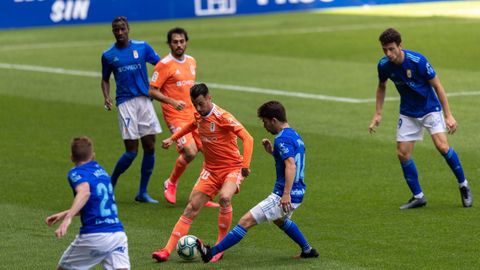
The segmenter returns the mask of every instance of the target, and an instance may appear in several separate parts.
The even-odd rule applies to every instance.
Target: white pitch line
[[[309,93],[276,89],[263,88],[247,86],[234,85],[206,82],[207,85],[213,88],[217,88],[225,90],[273,95],[294,97],[308,99],[322,100],[346,103],[374,103],[376,99],[372,98],[361,99],[357,98],[340,97]],[[77,76],[101,78],[101,72],[74,70],[59,68],[49,67],[29,65],[5,63],[0,63],[0,69],[28,71],[59,74]],[[480,96],[480,91],[472,91],[470,92],[456,92],[447,94],[447,96]],[[384,101],[396,101],[400,99],[397,97],[387,97]]]

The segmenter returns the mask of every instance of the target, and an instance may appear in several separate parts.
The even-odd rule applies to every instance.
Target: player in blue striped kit
[[[105,269],[130,269],[130,265],[128,253],[128,241],[122,224],[117,215],[117,207],[113,192],[113,188],[108,173],[94,160],[95,156],[91,140],[87,137],[73,138],[71,145],[71,159],[75,166],[68,172],[68,181],[74,193],[74,199],[69,209],[47,217],[45,221],[47,225],[51,226],[57,222],[62,221],[55,233],[58,238],[64,237],[75,215],[80,215],[82,225],[80,232],[64,253],[58,264],[58,269],[89,269],[101,263]]]
[[[423,132],[424,128],[428,130],[437,149],[445,159],[457,179],[460,191],[463,207],[472,207],[473,199],[459,159],[456,152],[448,144],[446,132],[453,134],[457,128],[457,123],[451,112],[445,91],[435,71],[426,58],[419,53],[403,49],[401,36],[399,32],[392,28],[388,28],[379,37],[385,56],[378,62],[378,74],[379,82],[376,97],[376,111],[369,127],[370,133],[374,133],[376,128],[380,123],[383,105],[386,93],[386,85],[388,78],[394,83],[401,97],[400,106],[400,114],[397,131],[397,155],[400,161],[405,179],[413,195],[409,201],[399,208],[407,209],[425,206],[427,202],[419,182],[417,169],[411,156],[413,151],[415,141],[423,139]]]
[[[158,203],[147,194],[147,187],[155,164],[155,135],[162,131],[154,108],[148,94],[149,84],[146,63],[154,65],[161,59],[146,41],[129,40],[129,26],[126,17],[119,16],[112,21],[112,31],[117,42],[102,54],[102,77],[101,86],[104,97],[104,105],[107,110],[111,110],[113,105],[110,96],[110,87],[109,78],[113,72],[116,83],[116,104],[118,111],[118,118],[121,134],[124,141],[125,151],[118,161],[112,173],[112,183],[115,188],[119,176],[129,168],[138,153],[138,142],[140,138],[144,152],[141,169],[140,186],[135,200],[141,202]]]
[[[269,101],[260,106],[257,112],[258,117],[262,119],[265,129],[272,134],[276,135],[273,145],[269,139],[263,139],[262,143],[267,153],[273,155],[275,162],[277,176],[273,191],[268,197],[255,206],[241,218],[235,228],[230,231],[224,239],[212,248],[203,244],[202,240],[197,240],[197,248],[201,254],[202,260],[206,263],[221,256],[225,250],[240,242],[246,234],[248,229],[256,225],[267,221],[272,222],[282,230],[294,241],[298,244],[301,249],[301,253],[296,257],[303,258],[311,258],[318,257],[319,253],[313,248],[309,244],[297,226],[291,219],[294,210],[300,206],[303,200],[306,188],[304,181],[305,157],[305,146],[303,140],[295,130],[290,127],[287,121],[286,113],[285,109],[281,103],[277,101]]]

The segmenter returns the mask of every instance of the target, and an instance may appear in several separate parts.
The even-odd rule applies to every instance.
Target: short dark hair
[[[398,45],[402,42],[401,35],[398,31],[393,28],[387,28],[379,37],[379,40],[383,46],[384,45],[394,42]]]
[[[206,84],[202,83],[198,83],[200,84],[196,84],[190,88],[190,95],[192,99],[196,99],[197,97],[201,95],[205,97],[206,96],[209,94],[209,90]]]
[[[276,101],[268,101],[260,106],[257,111],[257,116],[260,118],[272,119],[275,118],[281,122],[287,122],[286,111],[284,107],[280,102]]]
[[[79,137],[73,138],[71,142],[71,151],[72,159],[74,162],[78,162],[87,161],[92,157],[93,153],[93,143],[91,139],[86,136],[81,136]]]
[[[167,44],[169,44],[171,43],[173,34],[183,34],[185,38],[186,42],[187,41],[189,40],[188,35],[185,29],[179,27],[175,27],[168,31],[167,36]]]
[[[129,24],[127,18],[124,16],[118,16],[114,18],[112,22],[112,28],[114,24],[120,22],[124,22],[129,30]]]

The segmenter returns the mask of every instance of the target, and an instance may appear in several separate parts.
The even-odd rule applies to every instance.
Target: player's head
[[[384,53],[390,61],[396,64],[401,64],[403,61],[404,54],[402,50],[402,43],[401,34],[396,30],[392,28],[388,28],[380,35],[379,40],[381,44]]]
[[[118,16],[113,19],[112,24],[112,31],[114,35],[117,42],[117,43],[124,44],[129,41],[129,25],[126,17],[122,16]]]
[[[169,46],[171,50],[172,55],[177,58],[179,58],[183,56],[187,47],[187,43],[189,39],[186,30],[182,28],[177,27],[172,29],[167,33],[167,43]]]
[[[288,123],[286,115],[286,111],[284,107],[280,102],[276,101],[268,101],[260,106],[257,111],[257,115],[262,121],[266,130],[273,134],[277,134],[282,128],[284,124]]]
[[[208,87],[203,83],[199,83],[201,84],[195,84],[195,85],[191,87],[190,92],[191,99],[194,106],[197,111],[200,115],[205,116],[209,114],[213,107],[213,105],[209,91]]]
[[[72,139],[71,144],[71,159],[74,163],[78,163],[87,162],[93,159],[94,159],[94,153],[93,144],[90,138],[89,138],[85,136],[80,136],[82,137],[77,137]]]

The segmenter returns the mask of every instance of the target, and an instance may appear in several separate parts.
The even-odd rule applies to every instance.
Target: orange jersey
[[[203,148],[204,162],[204,168],[211,171],[216,171],[228,169],[231,170],[235,168],[249,168],[250,163],[253,150],[253,139],[243,126],[228,112],[219,107],[214,104],[212,111],[206,116],[201,116],[195,112],[195,121],[171,137],[175,140],[182,136],[182,133],[189,132],[196,128],[198,129]],[[243,148],[244,156],[241,156],[237,142],[237,136],[243,140]]]
[[[184,101],[186,105],[184,109],[180,111],[177,110],[169,104],[165,103],[161,103],[163,114],[166,121],[168,123],[174,120],[186,121],[188,122],[192,121],[195,110],[191,101],[190,94],[190,88],[194,85],[196,78],[196,60],[192,57],[188,55],[184,55],[184,60],[180,61],[176,59],[170,54],[169,54],[156,64],[150,83],[150,86],[159,88],[162,94],[171,98]]]

